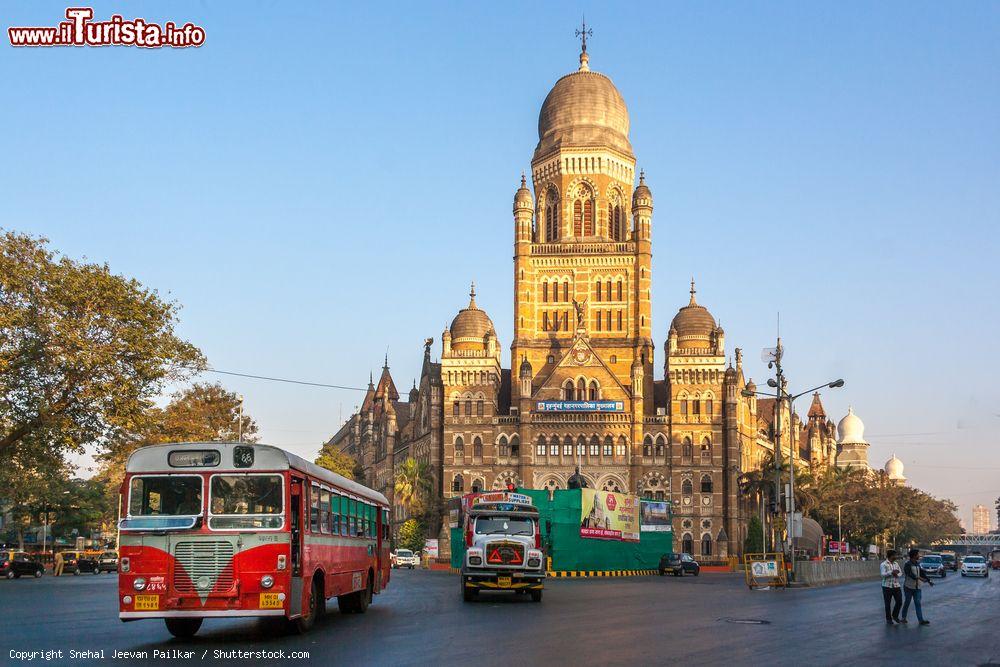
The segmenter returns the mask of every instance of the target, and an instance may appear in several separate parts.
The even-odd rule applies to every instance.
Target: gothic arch
[[[596,485],[597,489],[605,491],[612,491],[616,493],[627,493],[628,487],[620,475],[609,473],[602,476],[598,481]]]
[[[493,481],[492,488],[495,490],[504,490],[508,481],[513,482],[514,486],[519,487],[523,486],[519,477],[515,471],[508,469],[498,474]]]

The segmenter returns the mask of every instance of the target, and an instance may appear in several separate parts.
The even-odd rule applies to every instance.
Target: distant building
[[[884,471],[888,479],[895,484],[901,486],[905,485],[906,479],[903,473],[904,467],[902,461],[893,454],[891,458],[885,463]]]
[[[854,413],[853,408],[849,408],[848,414],[838,424],[839,437],[837,446],[836,467],[841,468],[859,468],[867,471],[871,470],[868,460],[869,443],[864,439],[864,422]]]
[[[984,535],[989,533],[991,529],[991,514],[987,506],[979,504],[973,507],[972,533],[978,535]]]

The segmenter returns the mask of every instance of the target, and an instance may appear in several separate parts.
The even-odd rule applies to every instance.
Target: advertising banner
[[[538,401],[536,404],[536,411],[541,412],[621,412],[625,410],[624,401],[601,400],[593,401],[571,401],[549,400],[547,401]]]
[[[619,493],[600,491],[581,488],[581,520],[580,537],[624,541],[639,541],[639,502],[636,496]]]
[[[672,531],[670,502],[666,501],[659,501],[641,500],[641,532],[667,532]]]
[[[439,539],[426,539],[425,541],[424,554],[431,558],[437,558],[439,555]]]

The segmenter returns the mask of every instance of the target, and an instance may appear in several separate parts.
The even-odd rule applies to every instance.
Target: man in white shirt
[[[881,582],[886,619],[888,625],[901,622],[899,618],[899,613],[902,602],[902,594],[900,580],[902,573],[900,566],[896,563],[897,551],[889,550],[886,555],[886,559],[880,565]]]

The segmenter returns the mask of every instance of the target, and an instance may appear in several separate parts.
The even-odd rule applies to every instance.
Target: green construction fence
[[[655,532],[640,532],[640,542],[634,542],[580,537],[581,511],[581,493],[580,489],[556,490],[551,494],[546,490],[518,489],[517,491],[531,497],[535,507],[539,510],[545,554],[551,558],[551,570],[556,571],[607,571],[656,569],[662,555],[673,552],[673,535],[671,531]],[[460,520],[459,527],[451,529],[451,567],[460,568],[465,555],[465,543]]]

